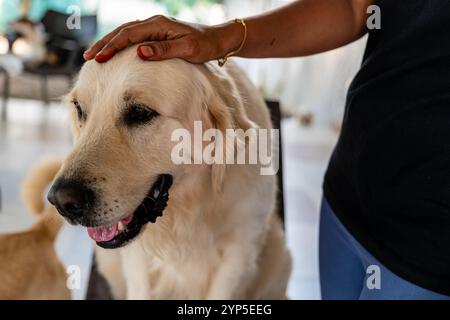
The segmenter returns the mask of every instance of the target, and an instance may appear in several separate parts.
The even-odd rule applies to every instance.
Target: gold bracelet
[[[235,23],[239,23],[243,26],[244,30],[244,36],[242,41],[238,49],[230,52],[223,57],[219,59],[218,60],[218,65],[221,67],[223,67],[227,61],[228,58],[240,52],[243,48],[246,42],[247,38],[247,26],[244,20],[242,19],[235,19],[234,21]]]

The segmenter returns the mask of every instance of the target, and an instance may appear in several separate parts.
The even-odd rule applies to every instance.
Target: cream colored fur
[[[87,121],[79,122],[73,107],[74,148],[64,164],[59,178],[81,178],[91,183],[101,196],[101,206],[91,213],[99,225],[108,225],[126,217],[139,205],[159,174],[168,173],[174,176],[167,208],[155,224],[148,224],[138,238],[123,248],[112,250],[96,249],[100,272],[108,279],[116,299],[284,299],[290,272],[291,259],[284,241],[284,233],[276,210],[276,176],[260,176],[260,165],[175,165],[170,158],[171,151],[176,142],[170,140],[171,134],[177,127],[192,130],[195,119],[203,122],[203,130],[210,128],[271,128],[269,113],[259,94],[239,69],[230,62],[226,68],[219,68],[215,64],[193,65],[177,59],[160,62],[144,62],[136,57],[136,48],[132,47],[120,53],[107,63],[86,62],[68,101],[76,99],[87,114]],[[121,121],[126,96],[152,108],[160,114],[151,124],[130,128]]]

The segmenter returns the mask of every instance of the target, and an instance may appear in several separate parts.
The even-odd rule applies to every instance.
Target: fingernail
[[[83,55],[89,55],[91,53],[92,49],[90,48],[86,50]]]
[[[152,48],[148,46],[141,46],[140,45],[139,50],[143,57],[149,58],[150,57],[154,55],[154,52]]]
[[[105,62],[108,58],[107,56],[99,53],[99,54],[96,55],[95,58],[96,61],[102,63],[100,62]]]

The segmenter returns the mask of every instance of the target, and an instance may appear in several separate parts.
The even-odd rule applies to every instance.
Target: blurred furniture
[[[285,221],[284,219],[285,215],[284,210],[283,173],[283,165],[282,148],[281,125],[281,118],[282,120],[280,105],[279,101],[271,100],[266,100],[266,103],[270,112],[273,125],[273,128],[279,130],[279,139],[278,144],[279,148],[278,153],[279,151],[279,169],[277,173],[278,190],[277,194],[277,198],[278,212],[280,216],[284,225]]]
[[[80,28],[68,29],[67,22],[71,16],[67,14],[49,10],[44,16],[41,21],[48,36],[46,46],[48,50],[57,54],[59,61],[55,64],[44,63],[36,65],[25,65],[24,73],[39,76],[41,87],[41,98],[44,104],[48,104],[50,99],[47,80],[49,76],[66,76],[71,86],[75,76],[83,64],[83,53],[93,39],[94,40],[97,33],[97,15],[80,16]],[[4,88],[8,90],[3,91],[3,109],[2,113],[6,118],[6,106],[9,95],[9,81],[5,80]],[[17,38],[17,34],[6,35],[10,42],[10,49],[13,43]],[[6,72],[2,73],[8,78]]]
[[[17,32],[13,31],[5,33],[5,36],[8,41],[8,52],[10,53],[12,52],[12,48],[13,44],[20,36]]]
[[[21,59],[17,56],[10,53],[5,54],[0,54],[0,78],[3,78],[2,83],[1,81],[3,91],[3,95],[1,105],[2,109],[1,114],[1,120],[6,120],[6,114],[7,102],[9,97],[11,78],[12,75],[16,75],[22,73],[23,69],[23,63]]]
[[[87,290],[85,300],[113,300],[113,296],[111,292],[110,287],[107,281],[98,271],[97,264],[96,265],[95,253],[92,259],[92,267],[91,267]]]
[[[5,122],[7,115],[7,101],[9,97],[10,83],[10,78],[8,73],[0,64],[0,74],[2,74],[3,78],[3,94],[2,103],[1,120]]]

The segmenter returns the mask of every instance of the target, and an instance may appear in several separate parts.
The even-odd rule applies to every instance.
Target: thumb
[[[146,60],[154,61],[175,58],[183,58],[187,57],[190,53],[190,46],[185,40],[181,39],[177,39],[175,40],[155,41],[141,44],[137,49],[137,54],[141,59]]]

